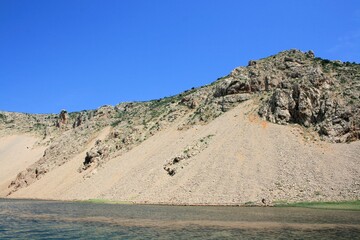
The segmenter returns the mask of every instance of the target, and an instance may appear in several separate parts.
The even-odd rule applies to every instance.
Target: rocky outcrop
[[[295,84],[291,89],[277,89],[259,111],[259,114],[271,122],[283,124],[290,123],[297,123],[306,127],[313,127],[321,135],[328,137],[331,141],[340,142],[347,142],[359,139],[359,111],[345,104],[343,99],[340,98],[328,91],[323,91],[317,88],[300,85]]]
[[[65,110],[61,110],[60,114],[59,112],[58,120],[56,122],[56,126],[59,128],[65,128],[68,123],[69,116],[67,111]]]
[[[186,147],[183,151],[183,152],[178,154],[174,157],[173,157],[165,163],[163,169],[169,174],[167,175],[173,176],[179,171],[185,167],[189,164],[189,160],[197,155],[207,148],[210,140],[214,135],[209,135],[207,136],[202,138],[193,144]]]
[[[102,160],[108,157],[110,152],[110,147],[100,140],[96,140],[94,148],[93,146],[90,151],[86,152],[86,155],[84,159],[83,165],[79,168],[79,172],[81,172],[90,168],[91,167],[96,167],[100,165]]]
[[[304,53],[297,50],[289,50],[264,59],[249,62],[248,67],[240,67],[235,69],[227,76],[219,81],[214,90],[214,97],[223,100],[218,102],[222,105],[222,110],[226,111],[232,108],[234,102],[240,102],[256,95],[260,96],[259,115],[271,122],[281,124],[296,123],[318,132],[323,138],[333,142],[347,142],[356,140],[360,138],[360,65],[315,58],[313,51]]]
[[[90,114],[88,115],[86,111],[84,111],[79,113],[74,117],[75,119],[73,122],[72,127],[75,128],[76,128],[82,125],[87,121],[93,116]]]
[[[19,173],[16,177],[16,179],[11,182],[9,186],[8,187],[12,190],[7,194],[10,195],[14,192],[20,188],[26,187],[28,186],[37,180],[41,178],[41,176],[47,172],[45,169],[37,168],[33,169],[31,168],[27,168],[27,169]]]
[[[67,119],[60,128],[55,125],[54,121],[60,122],[57,116],[51,117],[53,115],[45,116],[42,122],[39,120],[43,125],[47,126],[45,130],[45,138],[36,144],[42,145],[47,147],[44,152],[43,156],[38,161],[31,165],[25,170],[19,173],[14,179],[9,186],[9,193],[16,191],[20,188],[26,187],[57,167],[61,166],[70,160],[82,151],[92,139],[93,135],[97,133],[101,129],[109,124],[109,120],[86,121],[86,124],[80,126],[75,129],[71,128],[71,116],[77,116],[73,114],[69,114],[66,118],[59,118],[62,119]],[[39,127],[36,131],[43,132]]]
[[[313,53],[302,54],[308,59],[299,57],[301,52],[296,51],[296,53],[292,58],[284,57],[284,62],[297,63],[292,72],[286,72],[278,86],[270,92],[270,96],[263,102],[259,110],[259,114],[271,122],[282,124],[293,123],[297,123],[308,128],[312,128],[316,131],[323,137],[334,142],[344,142],[353,141],[360,138],[360,130],[359,99],[357,95],[353,94],[350,99],[357,99],[356,103],[343,95],[343,89],[347,86],[338,78],[339,74],[333,73],[339,68],[346,68],[345,64],[322,60],[315,61],[309,58],[313,57]],[[355,85],[360,83],[360,77],[355,77],[349,80],[350,83]],[[332,66],[330,70],[321,65],[324,61]],[[359,66],[355,65],[353,67],[359,70]],[[326,67],[330,67],[325,64]]]

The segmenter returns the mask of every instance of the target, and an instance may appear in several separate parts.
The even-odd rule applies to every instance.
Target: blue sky
[[[0,110],[34,113],[56,113],[63,109],[74,111],[97,108],[102,105],[109,104],[113,105],[125,101],[140,101],[154,99],[179,93],[187,89],[207,84],[228,73],[236,67],[246,65],[248,60],[262,58],[290,48],[295,48],[305,51],[312,49],[317,56],[334,60],[351,61],[360,62],[360,1],[356,0],[296,0],[252,1],[228,0],[128,0],[106,1],[82,0],[0,0]]]

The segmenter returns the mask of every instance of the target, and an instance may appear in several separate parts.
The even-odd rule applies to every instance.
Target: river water
[[[306,239],[360,239],[360,211],[352,211],[297,208],[245,207],[177,206],[101,204],[74,202],[42,201],[32,200],[16,200],[0,199],[0,239],[173,239]]]

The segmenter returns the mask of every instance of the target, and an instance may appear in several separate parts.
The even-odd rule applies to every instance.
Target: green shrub
[[[33,129],[36,130],[44,129],[45,127],[45,125],[41,123],[36,123],[33,125]]]
[[[112,128],[113,127],[117,126],[120,122],[121,124],[121,120],[117,120],[111,123]]]
[[[5,122],[6,120],[6,115],[5,115],[1,113],[0,114],[0,120]]]

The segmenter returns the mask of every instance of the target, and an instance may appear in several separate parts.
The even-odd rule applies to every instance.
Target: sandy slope
[[[3,195],[3,191],[7,193],[7,187],[17,174],[21,171],[26,169],[26,167],[37,161],[42,155],[46,147],[33,146],[38,139],[34,137],[25,135],[13,135],[0,138],[0,167],[1,165],[0,174],[0,194]]]
[[[96,170],[93,174],[76,172],[85,155],[86,150],[64,165],[49,173],[30,186],[13,193],[11,197],[62,199],[81,199],[100,198],[138,202],[188,204],[239,204],[248,202],[261,203],[263,198],[267,202],[281,201],[334,200],[355,199],[360,197],[360,141],[349,144],[331,144],[318,141],[306,140],[300,127],[275,125],[260,120],[252,110],[255,106],[248,100],[204,126],[195,126],[190,129],[181,131],[177,130],[179,122],[157,134],[123,155],[107,162],[105,166]],[[164,163],[184,151],[185,147],[208,135],[214,135],[209,141],[209,146],[199,154],[187,160],[185,166],[173,176],[169,176],[163,168]],[[104,138],[110,129],[104,129],[97,138]]]
[[[106,127],[95,136],[92,141],[90,141],[82,152],[75,156],[72,160],[50,172],[46,176],[35,183],[24,189],[24,190],[20,195],[12,194],[11,197],[18,196],[29,198],[59,199],[66,197],[66,193],[70,187],[77,183],[82,179],[82,174],[78,173],[78,169],[82,164],[87,151],[89,151],[94,144],[97,139],[103,140],[107,134],[109,134],[110,127]]]

